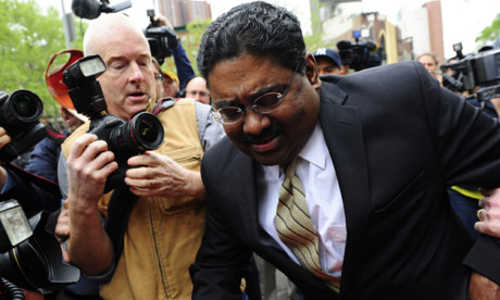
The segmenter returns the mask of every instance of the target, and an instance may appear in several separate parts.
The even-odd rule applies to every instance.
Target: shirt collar
[[[307,142],[299,154],[299,157],[313,164],[322,169],[326,168],[326,155],[328,155],[328,151],[320,125],[317,123],[312,133]]]
[[[318,122],[315,127],[311,135],[299,154],[299,157],[313,164],[322,169],[326,169],[326,155],[330,155],[324,139],[323,133]],[[261,165],[261,170],[263,173],[264,179],[268,181],[275,180],[279,177],[283,175],[278,165],[274,165],[268,166]]]

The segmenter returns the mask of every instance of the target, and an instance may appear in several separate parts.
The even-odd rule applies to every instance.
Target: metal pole
[[[64,34],[65,34],[66,48],[68,49],[72,48],[71,34],[71,30],[70,28],[71,24],[69,24],[70,20],[67,15],[66,16],[65,9],[64,0],[61,0],[61,4],[62,18]]]

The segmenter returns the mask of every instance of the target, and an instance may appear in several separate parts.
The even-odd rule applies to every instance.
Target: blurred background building
[[[211,6],[207,1],[203,0],[154,0],[153,3],[155,8],[157,8],[158,12],[168,18],[174,27],[185,27],[189,23],[195,20],[204,19],[212,19],[211,10]]]
[[[352,30],[360,30],[362,34],[362,39],[370,40],[376,43],[378,47],[383,47],[385,52],[385,63],[391,63],[413,59],[417,55],[424,52],[434,52],[442,62],[444,58],[443,29],[441,14],[441,0],[428,1],[417,7],[402,2],[395,20],[389,20],[387,16],[378,11],[363,11],[367,8],[363,0],[320,0],[320,16],[323,26],[323,39],[334,46],[339,40],[352,39]]]

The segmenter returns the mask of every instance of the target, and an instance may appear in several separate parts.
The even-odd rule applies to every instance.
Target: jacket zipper
[[[171,299],[170,298],[168,294],[168,288],[165,277],[164,271],[161,263],[159,250],[158,247],[155,230],[154,227],[152,214],[151,207],[149,207],[150,227],[151,225],[153,243],[156,254],[158,260],[158,264],[160,271],[161,279],[163,287],[163,289],[167,299]]]

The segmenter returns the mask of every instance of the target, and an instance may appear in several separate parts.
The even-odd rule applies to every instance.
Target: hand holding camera
[[[172,49],[176,48],[178,44],[176,34],[173,28],[166,18],[162,16],[155,17],[155,11],[151,9],[147,10],[147,14],[150,19],[150,23],[144,32],[147,38],[148,42],[150,46],[152,56],[156,58],[160,65],[163,64],[165,57],[168,57],[172,55]]]
[[[106,103],[99,82],[95,79],[107,69],[99,55],[83,57],[63,72],[63,81],[67,85],[70,96],[78,112],[87,115],[91,121],[89,129],[89,133],[95,134],[99,139],[106,142],[107,150],[113,152],[115,160],[118,164],[119,168],[110,175],[107,179],[105,191],[109,191],[123,184],[128,158],[148,150],[153,150],[158,148],[162,142],[164,134],[162,125],[155,115],[145,112],[139,112],[128,121],[106,113]]]
[[[19,155],[29,150],[47,135],[46,126],[40,123],[39,120],[43,110],[43,106],[42,102],[38,96],[32,92],[27,90],[18,90],[10,94],[0,91],[0,125],[5,133],[0,136],[0,160],[7,162],[11,161]]]

